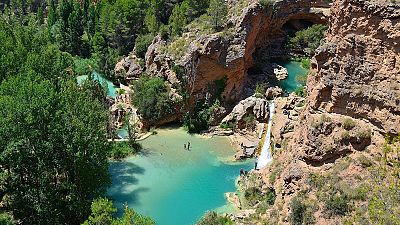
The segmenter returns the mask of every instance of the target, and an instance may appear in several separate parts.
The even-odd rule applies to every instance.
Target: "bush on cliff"
[[[146,34],[148,35],[144,35],[138,36],[135,42],[135,51],[138,57],[143,58],[145,58],[145,54],[146,54],[148,48],[152,42],[154,37],[152,34]]]
[[[325,25],[320,24],[316,24],[306,29],[296,32],[294,37],[290,37],[288,40],[287,47],[303,51],[306,55],[311,56],[315,54],[315,50],[320,46],[321,41],[324,37],[327,26]]]
[[[221,216],[216,213],[217,212],[212,211],[211,212],[207,212],[198,222],[197,225],[229,225],[234,224],[232,220],[225,216]]]
[[[163,79],[158,77],[153,77],[143,76],[138,80],[133,83],[133,104],[137,107],[139,112],[143,117],[151,123],[154,123],[161,119],[163,116],[171,114],[173,111],[172,101],[169,99],[169,95],[170,89],[165,83]]]

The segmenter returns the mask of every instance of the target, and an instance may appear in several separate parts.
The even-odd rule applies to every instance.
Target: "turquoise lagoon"
[[[118,208],[122,209],[125,202],[130,207],[143,214],[152,217],[160,225],[187,225],[194,224],[207,210],[216,210],[220,212],[229,211],[231,207],[227,204],[224,193],[236,191],[235,182],[241,168],[249,170],[253,167],[253,161],[240,162],[232,163],[234,151],[226,137],[216,137],[208,138],[197,135],[190,135],[181,128],[165,128],[159,130],[157,135],[150,136],[147,140],[140,141],[145,150],[141,155],[128,158],[120,162],[112,162],[109,170],[112,176],[112,185],[107,192]],[[192,143],[190,151],[184,149],[184,145],[188,142]]]
[[[106,79],[96,72],[93,72],[92,75],[93,75],[93,79],[99,81],[101,85],[107,84],[108,92],[108,96],[115,98],[117,93],[116,91],[117,87],[110,81]],[[80,84],[88,78],[88,76],[86,75],[81,75],[83,76],[78,76],[77,79],[78,84]]]
[[[299,75],[303,75],[308,73],[308,70],[302,67],[300,62],[294,61],[281,61],[276,63],[284,67],[288,70],[288,75],[287,79],[279,81],[276,81],[274,84],[279,86],[280,87],[285,91],[288,93],[295,92],[299,87],[303,86],[297,81],[296,77]]]

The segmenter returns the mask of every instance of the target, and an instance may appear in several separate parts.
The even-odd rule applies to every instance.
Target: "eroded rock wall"
[[[308,82],[309,101],[310,111],[316,110],[345,115],[360,119],[365,119],[383,132],[393,134],[400,131],[400,10],[398,5],[390,6],[390,2],[359,0],[344,0],[335,2],[331,11],[332,16],[331,23],[325,43],[317,52],[312,66],[315,70],[315,76],[310,76]]]

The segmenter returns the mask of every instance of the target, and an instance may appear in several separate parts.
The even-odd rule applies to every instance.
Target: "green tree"
[[[225,23],[228,12],[228,7],[224,0],[210,0],[210,4],[208,9],[207,11],[210,17],[211,17],[211,21],[214,29],[218,31],[223,25]]]
[[[133,104],[137,107],[140,114],[151,123],[155,123],[165,115],[167,115],[173,111],[171,99],[170,101],[169,96],[169,87],[165,84],[163,79],[158,77],[149,77],[143,76],[137,81],[133,84],[134,95],[133,98]]]
[[[289,38],[288,40],[287,47],[292,48],[290,49],[301,51],[305,53],[305,54],[309,56],[313,56],[315,54],[315,50],[320,46],[321,42],[325,35],[325,32],[327,28],[327,26],[322,24],[316,24],[306,29],[302,30],[301,30],[295,33],[295,36]]]
[[[159,27],[159,23],[156,16],[155,11],[153,8],[149,8],[146,13],[145,18],[145,24],[147,29],[150,33],[155,34],[157,33]]]
[[[183,2],[182,4],[178,4],[174,7],[171,15],[169,19],[169,23],[171,27],[172,36],[177,36],[181,35],[184,29],[188,22],[187,19],[186,13],[188,10],[189,6],[187,2]]]
[[[68,24],[69,38],[68,43],[69,41],[69,46],[71,46],[70,53],[77,55],[81,54],[82,38],[82,37],[84,30],[82,25],[82,21],[83,17],[82,16],[82,12],[80,6],[78,2],[77,1],[74,5],[73,11],[71,13],[68,17]]]
[[[210,3],[210,0],[185,0],[184,3],[186,3],[188,6],[186,13],[186,14],[188,21],[192,21],[197,18],[201,15],[205,13],[206,13]]]
[[[110,182],[108,174],[108,164],[106,156],[110,148],[106,138],[106,128],[107,114],[102,104],[87,94],[87,90],[78,88],[74,80],[66,82],[58,82],[61,86],[57,88],[50,82],[34,75],[24,74],[3,81],[0,87],[0,154],[1,180],[0,186],[6,197],[5,205],[22,224],[64,224],[67,220],[69,224],[78,224],[88,217],[91,199],[105,192],[106,185]]]
[[[55,4],[54,0],[49,0],[47,4],[48,8],[47,23],[50,31],[51,28],[56,22],[58,18],[57,17],[57,13]]]
[[[144,59],[148,48],[152,42],[154,38],[155,37],[151,34],[146,34],[148,35],[141,35],[137,37],[135,45],[135,51],[138,57]]]
[[[197,223],[197,225],[229,225],[234,224],[232,220],[225,216],[221,216],[216,213],[217,212],[212,211],[211,212],[207,212]]]
[[[155,225],[155,222],[151,218],[143,216],[135,212],[134,210],[130,209],[126,206],[124,210],[124,213],[121,218],[115,218],[115,214],[117,211],[112,202],[106,198],[100,198],[93,201],[91,208],[92,212],[88,219],[81,225]]]

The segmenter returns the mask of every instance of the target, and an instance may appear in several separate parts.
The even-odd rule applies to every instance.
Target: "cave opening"
[[[253,95],[260,84],[264,86],[266,90],[270,87],[281,87],[283,95],[287,95],[292,92],[296,92],[304,86],[304,82],[302,77],[306,77],[308,73],[308,68],[302,68],[301,63],[292,61],[293,58],[300,58],[306,56],[291,48],[288,47],[289,38],[295,37],[296,32],[304,30],[318,24],[326,24],[326,22],[316,15],[300,15],[300,16],[287,19],[280,27],[274,36],[271,36],[259,44],[252,56],[254,64],[247,70],[248,78],[246,83],[245,92],[247,96]],[[277,70],[286,70],[287,72],[286,78],[279,78],[276,73]]]

